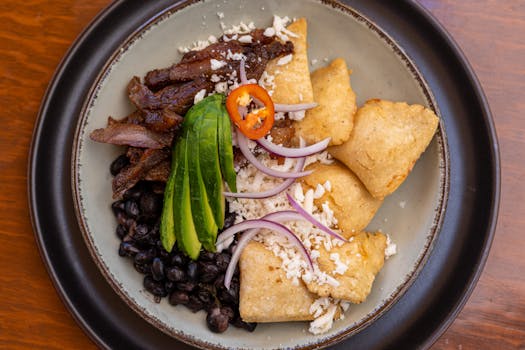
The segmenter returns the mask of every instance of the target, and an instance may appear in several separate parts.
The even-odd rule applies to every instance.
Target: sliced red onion
[[[231,197],[244,198],[259,199],[266,198],[274,196],[284,191],[290,187],[296,180],[292,178],[287,179],[277,186],[269,190],[261,192],[224,192],[224,196]],[[298,172],[302,170],[306,162],[306,158],[298,158],[295,166],[292,172]]]
[[[241,85],[244,85],[249,83],[248,79],[247,78],[245,66],[245,60],[246,59],[242,58],[240,64],[239,73]]]
[[[289,221],[293,221],[306,220],[302,215],[295,211],[289,210],[285,210],[271,213],[264,216],[261,219],[267,220],[279,223],[283,223]],[[217,251],[220,252],[226,248],[230,246],[233,241],[236,231],[232,230],[226,229],[217,237],[216,244]],[[253,230],[258,231],[260,229],[253,229],[244,234],[247,234]]]
[[[248,146],[248,140],[240,131],[237,135],[237,144],[246,159],[256,167],[257,169],[266,174],[274,177],[285,178],[291,178],[295,179],[301,177],[311,174],[314,171],[308,170],[310,171],[288,172],[278,171],[267,167],[264,165],[253,155]]]
[[[287,198],[291,206],[300,214],[307,220],[315,226],[319,228],[319,229],[333,237],[343,241],[347,243],[347,239],[346,239],[323,224],[301,207],[301,205],[296,201],[295,201],[289,193],[286,193]]]
[[[278,223],[262,219],[257,220],[247,220],[236,225],[232,226],[223,232],[230,230],[235,233],[249,229],[260,229],[264,228],[269,229],[286,237],[293,246],[297,248],[303,257],[307,262],[310,269],[313,270],[313,265],[312,260],[307,250],[299,238],[291,231],[283,225]],[[245,247],[253,238],[257,234],[257,230],[251,230],[242,235],[232,256],[225,274],[224,284],[228,290],[229,289],[233,275],[241,254]]]
[[[284,147],[276,145],[263,137],[256,140],[259,145],[260,145],[268,151],[275,154],[279,156],[290,158],[296,158],[308,156],[313,154],[318,153],[326,149],[331,139],[330,137],[312,145],[306,147],[292,148]]]
[[[274,108],[275,112],[298,112],[314,108],[318,106],[318,104],[316,103],[301,103],[299,104],[274,104]]]

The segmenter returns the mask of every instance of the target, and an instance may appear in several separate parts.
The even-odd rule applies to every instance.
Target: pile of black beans
[[[176,249],[176,245],[169,254],[162,246],[159,234],[160,217],[162,209],[164,184],[142,181],[126,192],[122,199],[112,203],[112,210],[118,221],[116,232],[121,241],[118,251],[120,256],[129,258],[138,272],[144,275],[143,287],[154,296],[156,302],[160,302],[163,297],[167,297],[171,305],[183,305],[195,312],[205,309],[207,325],[212,332],[225,332],[229,324],[251,331],[255,329],[257,323],[247,323],[241,320],[239,313],[239,273],[237,268],[229,290],[224,287],[224,275],[231,258],[233,243],[228,251],[217,253],[203,251],[195,262]],[[224,228],[231,226],[235,219],[235,215],[227,215]],[[111,167],[112,175],[119,172],[114,169],[120,166],[114,162],[122,162],[122,156],[114,161]]]

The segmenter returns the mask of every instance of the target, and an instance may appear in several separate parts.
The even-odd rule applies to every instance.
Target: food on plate
[[[263,84],[268,90],[272,92],[272,98],[274,103],[285,104],[291,104],[308,103],[314,101],[309,69],[309,63],[307,53],[307,22],[305,18],[300,18],[288,26],[285,33],[287,39],[293,43],[294,53],[281,58],[270,61],[266,67]]]
[[[380,232],[372,233],[362,232],[351,237],[348,242],[344,243],[340,246],[332,247],[328,252],[323,246],[319,250],[319,256],[317,260],[320,270],[330,275],[338,283],[331,283],[319,284],[315,282],[306,283],[309,291],[321,297],[330,297],[347,301],[357,304],[363,302],[370,293],[376,274],[380,271],[383,266],[385,258],[385,250],[387,246],[387,239],[386,235]]]
[[[331,147],[329,151],[331,155],[349,167],[361,180],[374,198],[383,198],[397,189],[409,174],[417,160],[430,143],[439,123],[439,118],[429,109],[417,104],[409,105],[404,102],[396,102],[374,99],[366,102],[364,106],[359,108],[355,117],[354,129],[348,141],[342,145]]]
[[[347,67],[346,62],[341,58],[335,58],[328,66],[317,69],[311,75],[314,99],[318,105],[314,108],[307,110],[304,119],[297,121],[294,126],[295,130],[295,136],[304,138],[309,143],[316,143],[328,137],[331,138],[330,145],[340,145],[349,139],[353,126],[353,121],[356,110],[356,96],[351,87],[350,80],[350,72]]]
[[[333,212],[334,217],[337,219],[337,226],[341,230],[344,237],[348,238],[354,234],[362,231],[370,222],[381,205],[383,201],[372,197],[362,183],[353,172],[340,162],[336,161],[330,164],[324,164],[316,163],[308,166],[307,169],[314,170],[311,174],[300,179],[304,189],[312,189],[314,197],[314,203],[320,208],[325,202]],[[330,190],[328,192],[323,185],[329,182]]]
[[[277,322],[314,320],[313,316],[309,311],[312,304],[318,296],[309,292],[304,283],[294,285],[291,280],[286,277],[286,272],[281,266],[281,259],[276,256],[261,243],[252,241],[243,251],[239,262],[240,276],[240,300],[239,309],[242,319],[247,322]]]
[[[224,332],[230,324],[252,331],[259,322],[311,321],[309,331],[314,334],[326,333],[337,319],[341,319],[351,303],[362,303],[369,294],[376,276],[389,256],[395,253],[395,245],[387,234],[366,232],[366,228],[383,202],[383,198],[401,183],[432,138],[439,122],[434,114],[423,107],[377,100],[369,101],[356,112],[356,96],[350,84],[350,72],[344,59],[339,58],[310,74],[307,47],[307,22],[303,17],[296,20],[274,16],[273,27],[258,29],[251,23],[228,28],[220,38],[210,36],[208,40],[180,50],[183,54],[181,61],[166,68],[150,70],[142,81],[137,77],[132,78],[127,88],[129,98],[136,110],[121,120],[109,119],[106,127],[94,130],[90,137],[95,141],[128,147],[111,165],[114,201],[112,208],[118,222],[119,254],[132,259],[134,268],[144,275],[144,287],[157,301],[166,296],[172,305],[184,305],[193,311],[206,310],[208,328],[214,332]],[[396,179],[385,185],[381,182],[388,176]]]

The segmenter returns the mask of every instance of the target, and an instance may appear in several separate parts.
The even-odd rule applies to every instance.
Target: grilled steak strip
[[[158,149],[171,146],[173,138],[173,133],[160,133],[152,131],[141,125],[124,123],[118,123],[114,122],[102,129],[97,129],[91,132],[90,137],[94,141],[118,145],[128,145],[136,147]]]
[[[126,191],[132,187],[139,181],[145,178],[148,173],[155,167],[165,160],[169,160],[170,152],[168,149],[163,149],[159,150],[155,149],[146,149],[141,156],[137,163],[128,165],[113,178],[112,189],[113,187],[113,198],[120,198]]]

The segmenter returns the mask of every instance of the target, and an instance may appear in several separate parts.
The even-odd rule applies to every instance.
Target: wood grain
[[[0,97],[2,127],[0,131],[0,267],[0,348],[17,349],[43,349],[96,348],[75,322],[63,305],[52,285],[38,253],[29,219],[26,190],[27,174],[27,158],[33,128],[41,99],[56,67],[74,39],[89,22],[110,1],[106,0],[76,1],[72,0],[30,1],[1,0],[0,5]],[[525,177],[525,59],[525,0],[419,0],[422,4],[436,16],[459,44],[472,64],[486,92],[492,109],[499,138],[502,160],[502,199],[496,236],[487,265],[475,290],[467,304],[453,324],[434,346],[433,349],[525,349],[525,260],[523,253],[525,246],[525,187],[521,182]]]

